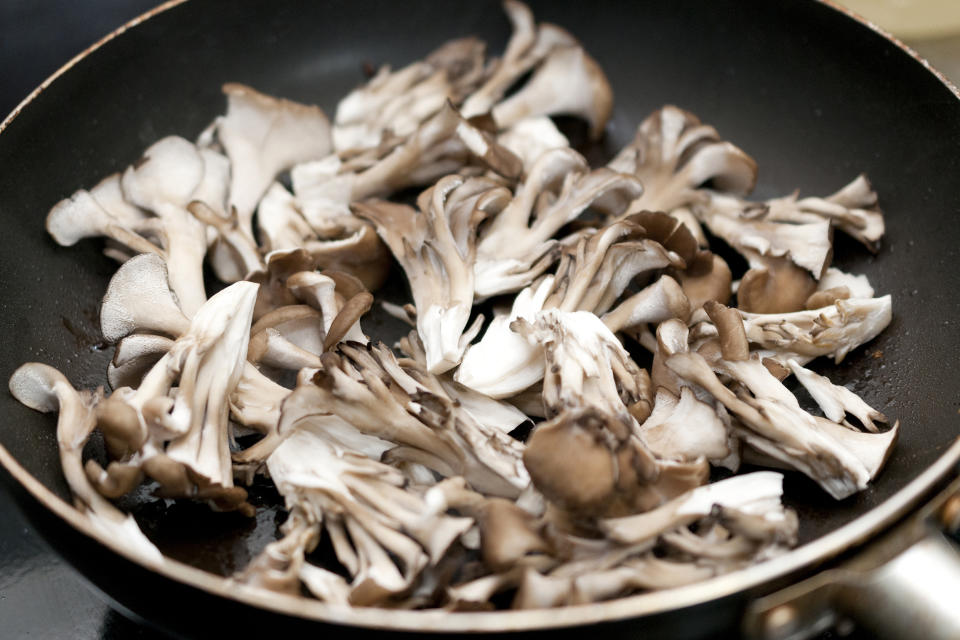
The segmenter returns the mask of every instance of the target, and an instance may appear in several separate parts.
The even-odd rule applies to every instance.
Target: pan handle
[[[749,606],[744,621],[744,635],[755,640],[805,640],[830,629],[837,629],[842,635],[856,625],[880,638],[944,640],[960,638],[960,548],[947,537],[960,531],[960,485],[955,481],[951,487],[918,514],[838,567],[824,571],[806,580],[755,601]]]

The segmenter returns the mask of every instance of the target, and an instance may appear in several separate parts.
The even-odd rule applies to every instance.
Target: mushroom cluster
[[[223,86],[228,108],[194,141],[169,136],[151,145],[134,164],[52,207],[46,229],[60,246],[104,236],[106,255],[120,262],[100,306],[101,333],[116,348],[106,376],[110,390],[76,391],[60,372],[42,363],[23,364],[8,383],[15,398],[37,411],[58,411],[57,436],[64,473],[79,509],[93,525],[150,564],[169,561],[112,500],[131,494],[205,502],[214,510],[255,513],[245,488],[259,476],[273,481],[288,513],[277,538],[233,578],[239,588],[309,594],[334,605],[453,609],[532,608],[581,604],[698,581],[782,554],[797,542],[798,518],[783,502],[783,474],[773,470],[735,475],[743,462],[806,474],[836,500],[867,488],[889,456],[899,428],[853,392],[806,368],[819,355],[840,361],[891,323],[891,296],[876,297],[867,279],[832,267],[833,233],[840,230],[875,251],[885,228],[875,192],[863,175],[827,198],[789,196],[757,203],[746,199],[757,181],[756,162],[691,113],[666,105],[640,123],[635,139],[605,166],[592,168],[550,117],[578,117],[594,140],[602,136],[612,111],[612,91],[601,68],[566,29],[536,22],[524,3],[505,0],[513,32],[501,57],[487,57],[485,43],[471,37],[455,40],[402,69],[383,68],[339,102],[332,123],[319,108],[276,98],[234,83]],[[395,261],[406,278],[412,303],[382,306],[413,328],[397,345],[386,345],[360,326]],[[84,455],[84,445],[99,430],[106,457]],[[736,274],[721,253],[739,252],[749,269]],[[224,284],[208,298],[205,266]],[[707,237],[723,239],[727,249],[712,251]],[[794,391],[802,389],[813,401],[805,407]]]

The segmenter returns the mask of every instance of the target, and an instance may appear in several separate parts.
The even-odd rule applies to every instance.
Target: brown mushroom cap
[[[548,499],[574,511],[591,511],[600,508],[610,499],[616,488],[617,480],[617,470],[615,458],[604,440],[602,423],[603,419],[595,409],[562,413],[548,422],[542,423],[535,429],[527,445],[523,459],[534,484]]]
[[[717,302],[709,301],[703,306],[711,320],[716,325],[719,335],[721,352],[724,359],[731,361],[741,361],[749,358],[749,347],[742,319],[739,312],[734,308],[727,307]]]
[[[689,301],[691,309],[695,310],[703,306],[705,302],[712,300],[721,304],[727,304],[731,296],[732,275],[729,267],[724,259],[710,251],[699,251],[692,260],[687,263],[687,267],[684,271],[677,270],[676,277]]]
[[[817,309],[833,305],[839,300],[845,300],[851,297],[850,289],[845,286],[841,286],[817,291],[809,296],[805,302],[804,308],[808,310]]]
[[[753,313],[784,313],[802,310],[807,300],[816,290],[816,282],[808,271],[795,265],[786,257],[764,259],[765,268],[752,268],[742,277],[737,294],[738,309]]]
[[[494,571],[502,571],[512,568],[525,556],[532,553],[549,551],[549,546],[536,530],[534,518],[514,503],[503,499],[493,498],[484,503],[477,517],[481,535],[481,552],[485,563]]]

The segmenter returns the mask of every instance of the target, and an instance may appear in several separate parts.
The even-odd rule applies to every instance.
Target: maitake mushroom
[[[104,235],[106,254],[122,263],[108,285],[100,311],[101,334],[116,348],[106,376],[112,390],[77,391],[58,371],[37,362],[21,366],[9,380],[13,396],[36,411],[59,411],[56,430],[63,470],[79,511],[100,533],[121,541],[147,563],[164,562],[161,552],[111,500],[160,498],[202,500],[216,510],[255,514],[245,488],[258,476],[270,478],[289,513],[275,540],[233,578],[245,588],[309,594],[333,605],[465,609],[557,607],[688,584],[766,560],[797,543],[797,517],[782,503],[783,475],[765,470],[709,483],[712,465],[736,474],[742,461],[803,472],[837,500],[868,487],[888,458],[900,428],[852,391],[806,367],[820,355],[840,361],[891,323],[891,297],[876,295],[867,278],[831,267],[835,229],[876,250],[885,228],[875,193],[864,175],[831,196],[747,201],[758,175],[755,161],[689,112],[667,105],[640,123],[635,139],[604,167],[592,168],[549,117],[570,114],[586,121],[592,140],[601,137],[612,111],[612,93],[604,73],[570,33],[552,24],[537,24],[526,4],[505,0],[513,32],[501,57],[487,58],[485,42],[470,37],[454,40],[401,69],[382,68],[339,102],[332,126],[319,108],[265,95],[241,84],[224,84],[228,110],[194,142],[171,136],[152,144],[137,163],[52,207],[46,229],[61,246]],[[413,304],[383,306],[416,328],[397,343],[401,358],[360,324],[391,267],[391,253],[405,273]],[[707,230],[742,255],[750,269],[741,274],[710,248]],[[98,431],[105,450],[84,460],[84,446]],[[207,299],[205,266],[226,286]],[[484,317],[474,307],[488,300],[494,315],[479,341]],[[804,388],[820,412],[806,410],[791,389]],[[642,358],[623,337],[653,354],[649,373]],[[423,189],[413,206],[403,201],[409,188]]]

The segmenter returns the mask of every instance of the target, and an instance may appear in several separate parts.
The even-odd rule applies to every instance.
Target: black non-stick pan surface
[[[884,472],[869,491],[836,503],[800,475],[788,474],[787,499],[801,514],[803,543],[814,540],[872,510],[932,464],[960,433],[960,272],[957,268],[960,240],[960,102],[949,87],[899,46],[828,5],[808,0],[664,0],[656,2],[532,2],[536,18],[569,27],[604,68],[616,93],[615,115],[601,144],[587,151],[602,161],[631,139],[639,120],[666,102],[691,110],[753,156],[760,166],[758,199],[789,193],[828,195],[864,171],[877,188],[889,231],[877,256],[838,237],[836,266],[868,275],[878,294],[893,294],[895,319],[883,334],[836,366],[819,362],[819,371],[859,392],[870,404],[903,423],[899,444]],[[58,366],[78,388],[101,385],[111,353],[99,340],[97,304],[115,267],[94,240],[69,249],[57,247],[42,229],[51,204],[134,161],[145,147],[164,135],[196,136],[225,106],[219,87],[228,80],[245,83],[270,93],[320,105],[331,114],[338,99],[364,79],[364,66],[410,63],[449,38],[472,34],[485,38],[492,52],[501,51],[510,30],[497,2],[220,2],[195,0],[168,9],[118,35],[70,67],[30,101],[0,133],[0,217],[4,230],[0,247],[0,328],[0,379],[6,379],[21,362],[37,360]],[[214,623],[275,626],[290,620],[245,608],[149,574],[83,538],[52,515],[38,519],[54,544],[119,602],[176,629],[212,629]],[[138,515],[164,550],[185,563],[223,573],[239,567],[274,534],[277,511],[267,507],[250,523],[187,506],[168,509],[158,504],[140,508]],[[53,417],[34,413],[0,393],[0,442],[30,474],[65,500],[70,498],[58,464]],[[668,628],[684,636],[706,625],[735,623],[738,604],[719,602],[698,609],[700,619],[665,628],[658,619],[615,625],[608,630],[627,633]],[[218,613],[190,627],[179,613],[202,605]],[[265,487],[253,492],[266,506],[275,498]]]

